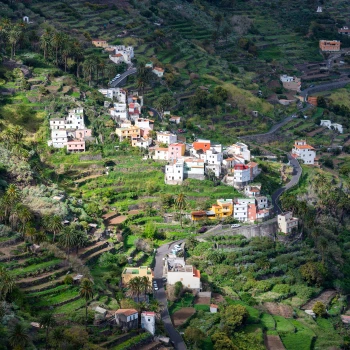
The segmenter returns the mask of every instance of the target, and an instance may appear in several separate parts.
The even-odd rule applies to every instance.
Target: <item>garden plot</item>
[[[188,318],[195,314],[196,310],[195,308],[189,307],[184,307],[177,311],[172,315],[172,320],[175,327],[178,327],[184,324]]]
[[[199,297],[197,296],[194,303],[200,305],[210,305],[211,299],[210,297]]]
[[[336,293],[336,291],[334,290],[326,290],[323,292],[317,297],[313,299],[312,299],[302,306],[301,309],[306,310],[312,310],[313,307],[316,302],[321,302],[325,305],[328,305],[331,300],[335,297]]]
[[[267,349],[270,350],[285,350],[285,348],[279,336],[277,335],[267,335],[266,337],[265,344]]]
[[[270,302],[267,302],[263,304],[266,309],[270,314],[284,317],[288,318],[292,318],[293,316],[293,311],[292,307],[287,305]]]

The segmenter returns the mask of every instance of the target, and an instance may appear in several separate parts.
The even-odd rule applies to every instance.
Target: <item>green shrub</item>
[[[71,275],[67,275],[67,277],[66,275],[63,281],[64,284],[68,285],[72,285],[73,283],[73,277]]]
[[[272,290],[273,292],[281,294],[285,294],[289,293],[290,289],[290,286],[285,284],[278,284],[274,286]]]

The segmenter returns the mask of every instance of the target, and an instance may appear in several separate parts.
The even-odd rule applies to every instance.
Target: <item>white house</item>
[[[123,45],[118,45],[120,46],[111,46],[106,49],[108,49],[107,51],[111,53],[109,56],[110,60],[117,64],[124,62],[127,64],[131,64],[131,61],[134,56],[134,50],[132,46],[127,47]]]
[[[168,184],[180,184],[183,182],[184,178],[184,158],[180,158],[173,161],[165,167],[165,183]]]
[[[141,111],[141,105],[137,102],[132,102],[134,103],[129,103],[128,108],[129,106],[128,110],[129,116],[131,120],[134,120],[140,117]]]
[[[163,131],[165,132],[157,132],[157,140],[159,143],[163,143],[169,145],[177,142],[177,135],[175,134],[173,134],[167,131]]]
[[[154,67],[152,71],[155,74],[160,78],[163,77],[164,73],[164,69],[163,69],[159,67]]]
[[[101,89],[97,90],[101,93],[106,97],[112,99],[116,99],[117,101],[122,103],[126,103],[127,97],[126,91],[124,89],[117,87],[118,88],[113,88]]]
[[[148,149],[149,147],[152,143],[152,139],[147,137],[146,138],[142,137],[141,137],[134,140],[132,140],[132,145],[133,147],[137,147],[141,148]]]
[[[172,116],[169,118],[169,122],[173,123],[178,124],[181,122],[181,117],[179,116]]]
[[[343,132],[343,127],[342,125],[337,123],[333,123],[329,120],[321,120],[320,125],[320,126],[324,126],[328,128],[329,129],[337,130],[338,132],[342,134]]]
[[[66,129],[83,129],[85,128],[84,119],[84,113],[83,108],[77,108],[68,111],[68,116],[64,119],[66,120],[65,125],[66,123]]]
[[[269,204],[268,205],[268,200],[266,196],[256,196],[256,198],[255,196],[256,202],[258,209],[263,209],[268,208]]]
[[[282,83],[285,82],[291,82],[295,79],[294,78],[293,76],[288,76],[285,74],[280,76],[280,80]]]
[[[184,258],[177,258],[165,260],[165,270],[168,284],[173,285],[177,282],[181,282],[184,288],[188,288],[199,291],[201,290],[200,273],[201,272],[191,265],[186,265]]]
[[[295,141],[294,147],[292,150],[292,155],[294,158],[303,160],[305,164],[309,164],[313,165],[316,156],[316,152],[314,148],[311,146],[307,144],[305,140],[297,140],[299,141]]]
[[[234,185],[240,187],[247,185],[252,179],[251,178],[251,173],[250,169],[247,165],[241,164],[237,164],[234,166],[234,170],[233,177]]]
[[[242,156],[244,159],[245,160],[249,162],[250,160],[250,152],[248,146],[245,144],[240,142],[236,142],[238,143],[232,145],[227,148],[226,152],[230,155],[235,155]]]
[[[152,147],[154,148],[150,148],[151,158],[155,160],[168,160],[168,148],[158,147]]]
[[[138,118],[136,119],[135,120],[135,125],[145,129],[153,130],[154,126],[154,120],[147,119],[143,118]]]
[[[51,133],[51,145],[49,140],[49,145],[55,148],[64,148],[66,145],[68,140],[67,131],[64,129],[61,129],[57,130],[52,130]]]
[[[293,229],[298,227],[298,218],[293,217],[293,216],[292,212],[287,212],[279,215],[278,215],[277,219],[279,231],[280,231],[286,234],[291,233]]]
[[[207,164],[214,164],[221,165],[223,160],[223,153],[221,152],[217,152],[214,148],[210,148],[212,149],[207,150],[204,155],[204,159]]]
[[[145,311],[141,313],[141,328],[144,329],[153,335],[155,334],[155,321],[156,317],[155,312]]]
[[[235,199],[233,209],[233,217],[237,220],[242,221],[240,222],[245,222],[249,220],[249,205],[255,205],[255,200],[256,199],[252,198],[247,199],[239,198],[240,199]]]
[[[117,103],[113,103],[113,108],[110,108],[109,111],[110,115],[112,116],[114,120],[124,120],[128,118],[128,112],[126,103],[118,102]]]
[[[50,125],[50,129],[52,130],[59,129],[65,129],[65,119],[63,118],[53,118],[49,120]]]

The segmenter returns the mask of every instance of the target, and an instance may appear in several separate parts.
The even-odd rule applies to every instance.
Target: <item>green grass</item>
[[[209,305],[195,304],[194,307],[197,311],[204,310],[202,311],[208,312],[210,311],[210,307]]]
[[[310,329],[301,323],[296,320],[290,320],[290,322],[295,328],[295,333],[281,335],[281,339],[283,343],[287,350],[308,350],[312,348],[312,343],[315,336],[314,332]]]
[[[60,303],[78,296],[79,294],[78,290],[79,289],[75,288],[74,289],[70,289],[56,295],[50,297],[46,297],[46,298],[41,300],[34,305],[37,307],[48,306]]]
[[[276,323],[276,328],[279,333],[293,333],[295,330],[295,328],[291,322],[285,318],[281,316],[278,316],[274,315],[273,318],[275,319]]]
[[[271,329],[275,329],[275,324],[276,326],[275,320],[272,316],[272,315],[265,313],[264,312],[261,316],[261,322],[264,327],[269,330]]]
[[[81,299],[79,299],[75,301],[64,305],[56,308],[55,307],[54,312],[55,314],[68,313],[74,312],[75,310],[85,306],[85,300]]]
[[[259,323],[260,317],[260,311],[255,308],[248,305],[242,301],[238,300],[232,300],[228,298],[226,298],[226,302],[227,301],[229,305],[240,305],[244,306],[247,310],[249,314],[248,319],[248,323]]]
[[[37,271],[41,269],[45,269],[49,267],[57,265],[61,260],[59,259],[54,259],[50,261],[49,261],[34,265],[30,265],[26,267],[21,268],[17,270],[17,269],[12,270],[12,275],[17,276],[24,275],[30,272],[32,272]]]
[[[57,292],[58,291],[62,291],[70,288],[69,286],[62,284],[64,285],[60,285],[54,288],[38,292],[30,293],[25,296],[29,297],[33,297],[46,296]]]

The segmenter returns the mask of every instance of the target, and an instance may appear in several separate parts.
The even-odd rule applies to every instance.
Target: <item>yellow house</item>
[[[199,221],[207,218],[212,220],[217,219],[222,219],[233,215],[233,200],[231,199],[218,199],[216,204],[212,205],[212,207],[207,211],[195,211],[191,213],[192,221]]]
[[[222,219],[233,215],[233,200],[231,199],[218,199],[216,204],[212,205],[212,207],[207,213],[207,217],[210,219]]]
[[[104,48],[108,47],[108,42],[106,40],[98,39],[92,39],[92,44],[97,47],[101,47]]]
[[[145,266],[141,266],[139,267],[129,267],[125,268],[122,274],[122,282],[123,286],[126,286],[129,282],[131,280],[136,277],[142,277],[146,276],[149,280],[151,282],[152,282],[153,274],[152,270],[149,267]]]
[[[141,134],[141,132],[140,127],[134,126],[129,126],[131,127],[116,128],[116,134],[119,138],[120,141],[122,141],[127,138],[131,140],[135,138],[140,138]]]

